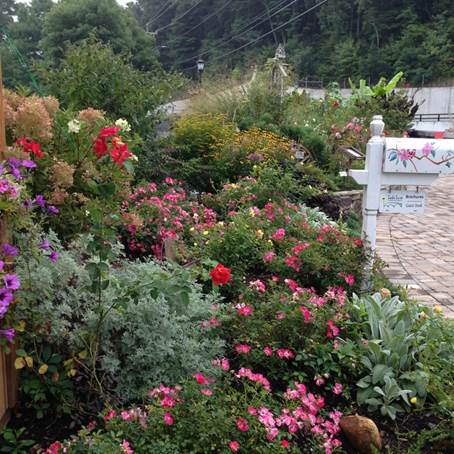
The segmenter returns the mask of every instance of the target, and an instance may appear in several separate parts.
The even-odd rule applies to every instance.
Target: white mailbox
[[[441,139],[383,138],[384,124],[382,115],[376,115],[371,123],[370,128],[372,136],[367,145],[366,161],[365,170],[351,170],[347,173],[358,183],[364,186],[363,205],[363,222],[362,235],[366,245],[370,248],[369,272],[372,268],[376,244],[376,236],[377,216],[379,211],[387,213],[422,213],[425,205],[425,194],[418,189],[410,191],[402,190],[401,186],[413,186],[418,188],[431,185],[441,173],[454,173],[454,140]]]

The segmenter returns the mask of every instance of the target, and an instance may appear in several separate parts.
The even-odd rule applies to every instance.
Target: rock
[[[381,451],[382,445],[382,440],[378,429],[375,423],[371,419],[357,415],[351,415],[349,416],[344,416],[340,421],[340,426],[343,432],[352,445],[357,449],[359,453],[366,454],[372,454],[372,447],[374,447]]]

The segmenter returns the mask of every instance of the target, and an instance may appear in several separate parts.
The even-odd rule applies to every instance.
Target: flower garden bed
[[[314,194],[313,178],[323,179],[321,169],[303,169],[294,160],[291,140],[256,128],[239,132],[221,116],[213,119],[211,136],[200,118],[180,124],[173,139],[179,150],[167,150],[174,159],[184,159],[186,180],[177,179],[164,165],[160,181],[133,181],[136,159],[141,163],[140,140],[125,119],[110,120],[108,114],[91,108],[76,112],[61,109],[53,98],[22,97],[7,92],[8,156],[1,169],[1,209],[12,236],[1,244],[2,297],[0,320],[1,346],[16,349],[15,367],[20,373],[20,404],[9,427],[0,435],[5,452],[86,453],[306,453],[359,452],[358,441],[346,428],[344,416],[358,414],[370,417],[370,438],[361,438],[365,452],[371,452],[371,443],[395,453],[428,452],[435,446],[448,450],[453,438],[449,420],[454,411],[453,324],[443,318],[439,308],[429,309],[399,296],[399,290],[383,288],[378,263],[374,273],[374,294],[361,292],[368,250],[347,225],[301,203]],[[365,134],[358,122],[338,134]],[[212,168],[218,169],[210,181],[203,176]],[[190,144],[204,152],[194,158]]]

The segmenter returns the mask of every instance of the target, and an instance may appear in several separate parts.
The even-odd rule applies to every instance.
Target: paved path
[[[436,304],[442,305],[445,315],[454,319],[454,175],[447,175],[439,177],[427,194],[427,207],[424,214],[416,215],[380,215],[377,232],[377,245],[379,256],[390,266],[385,269],[385,273],[393,282],[408,287],[410,295],[422,302],[432,306]]]

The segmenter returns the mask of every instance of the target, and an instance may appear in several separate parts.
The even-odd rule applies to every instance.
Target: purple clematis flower
[[[48,250],[50,248],[50,244],[48,240],[44,240],[39,244],[39,248],[43,249],[44,250]]]
[[[13,290],[18,290],[20,287],[20,281],[17,275],[13,274],[7,274],[3,276],[3,280],[6,288],[15,291]]]
[[[37,166],[37,165],[34,161],[30,160],[22,160],[22,167],[30,169],[38,167]]]
[[[52,263],[56,263],[58,259],[59,255],[57,251],[52,251],[49,257]]]
[[[8,306],[12,301],[13,300],[13,296],[11,290],[6,288],[2,288],[1,290],[0,288],[0,305],[4,306]]]
[[[8,328],[10,329],[4,329],[0,330],[0,336],[2,336],[6,338],[9,342],[12,342],[14,338],[15,334],[15,330],[12,328]]]
[[[18,249],[15,247],[7,243],[3,243],[1,246],[1,248],[2,252],[5,257],[16,257],[18,254]]]
[[[46,204],[44,197],[41,195],[37,195],[34,201],[37,205],[43,209],[45,208],[45,202]]]
[[[59,213],[60,212],[58,208],[52,205],[49,205],[48,208],[48,213],[52,215],[55,215]]]

